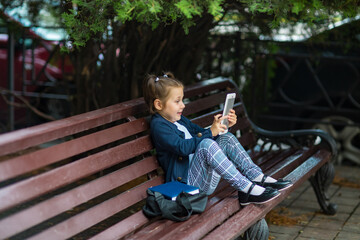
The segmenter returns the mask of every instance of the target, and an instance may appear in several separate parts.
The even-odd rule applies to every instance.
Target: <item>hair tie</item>
[[[159,80],[158,76],[157,78],[156,76],[155,82],[158,82]]]
[[[165,75],[162,76],[168,78],[168,77],[169,76],[165,74]]]

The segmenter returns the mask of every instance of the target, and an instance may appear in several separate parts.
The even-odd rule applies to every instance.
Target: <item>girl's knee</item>
[[[202,140],[199,145],[200,146],[203,148],[206,148],[210,146],[215,143],[215,141],[211,139],[207,138],[206,138]]]
[[[219,140],[228,140],[237,141],[237,139],[232,133],[228,132],[224,134],[219,136]]]
[[[236,139],[235,135],[230,132],[228,132],[225,134],[223,135],[225,136],[232,139]]]

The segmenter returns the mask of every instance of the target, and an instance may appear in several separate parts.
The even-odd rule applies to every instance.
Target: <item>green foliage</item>
[[[27,5],[28,13],[35,24],[40,9],[45,7],[51,5],[53,9],[60,9],[56,12],[65,11],[62,15],[62,21],[67,26],[68,31],[72,38],[74,46],[84,46],[87,41],[93,37],[101,37],[101,33],[106,32],[110,22],[118,22],[118,25],[125,24],[130,21],[135,21],[149,25],[154,29],[162,25],[169,25],[177,22],[181,24],[185,32],[189,32],[190,27],[194,25],[199,17],[203,17],[206,14],[213,16],[215,21],[220,20],[225,12],[238,11],[238,16],[233,15],[232,20],[237,21],[245,21],[250,19],[243,17],[250,13],[255,22],[257,18],[261,19],[265,15],[272,17],[272,22],[267,23],[268,26],[277,27],[285,23],[301,21],[312,24],[319,24],[343,19],[349,17],[354,17],[360,13],[360,0],[237,0],[233,1],[229,0],[176,0],[172,1],[164,0],[65,0],[61,1],[51,0],[35,0],[31,1],[21,0],[0,0],[0,6],[4,9],[9,9],[23,5]]]
[[[278,26],[280,23],[298,21],[306,22],[312,24],[320,22],[324,20],[340,14],[345,18],[350,17],[354,17],[360,13],[360,1],[358,0],[284,0],[259,0],[255,1],[251,0],[241,0],[242,3],[249,6],[250,11],[254,14],[261,13],[269,14],[274,16],[272,26]]]
[[[282,24],[301,21],[312,24],[324,23],[355,16],[360,13],[360,0],[237,0],[233,1],[229,0],[176,0],[172,1],[164,0],[68,0],[64,1],[48,0],[38,0],[30,1],[18,0],[14,1],[4,0],[0,0],[0,5],[5,9],[26,4],[30,15],[34,22],[40,9],[49,4],[54,8],[64,12],[61,15],[63,23],[67,26],[68,31],[71,36],[75,47],[84,46],[89,39],[95,37],[101,37],[102,33],[106,33],[110,22],[116,22],[118,26],[134,21],[151,26],[153,30],[162,25],[169,25],[175,22],[179,22],[187,34],[190,28],[196,23],[197,19],[202,17],[206,14],[213,16],[215,21],[222,19],[223,15],[230,12],[237,11],[238,15],[232,15],[231,20],[236,22],[249,20],[248,15],[250,14],[255,23],[259,19],[266,21],[268,26],[277,27]],[[263,18],[266,14],[273,21]]]
[[[135,21],[151,25],[153,29],[157,28],[160,24],[171,24],[175,22],[180,22],[185,32],[188,33],[190,27],[195,24],[194,19],[195,16],[201,16],[205,13],[208,13],[215,17],[220,17],[223,11],[222,4],[225,0],[208,0],[204,1],[196,0],[180,0],[176,1],[156,0],[139,0],[135,1],[129,0],[118,1],[100,0],[72,0],[74,8],[63,14],[62,16],[71,36],[74,40],[74,46],[83,46],[94,34],[106,31],[108,21],[119,21],[122,25],[129,21]],[[114,15],[108,13],[108,11],[114,12]]]
[[[105,32],[108,25],[109,12],[108,11],[111,6],[112,2],[111,0],[96,0],[90,1],[76,0],[71,1],[75,7],[74,9],[69,9],[69,11],[61,15],[66,25],[71,36],[74,40],[73,43],[75,47],[84,46],[89,39],[96,34],[99,33]]]

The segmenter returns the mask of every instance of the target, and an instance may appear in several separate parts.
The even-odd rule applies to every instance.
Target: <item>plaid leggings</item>
[[[253,162],[245,150],[241,145],[234,135],[230,133],[228,133],[219,136],[216,141],[209,139],[205,139],[201,141],[196,150],[188,171],[188,184],[198,187],[209,195],[214,191],[221,177],[228,181],[235,189],[242,191],[247,185],[251,183],[250,180],[254,179],[262,174],[262,170],[256,165]]]

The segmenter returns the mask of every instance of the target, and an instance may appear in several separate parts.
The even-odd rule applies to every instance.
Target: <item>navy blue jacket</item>
[[[153,114],[150,125],[151,129],[151,135],[153,143],[156,149],[157,158],[161,166],[165,172],[165,181],[167,182],[176,180],[187,183],[188,170],[189,166],[189,154],[194,153],[199,143],[205,138],[212,138],[212,133],[210,129],[205,129],[193,123],[188,119],[186,117],[182,116],[178,123],[186,127],[192,136],[193,138],[189,139],[185,139],[185,134],[181,131],[177,129],[176,125],[163,118],[160,114]]]

